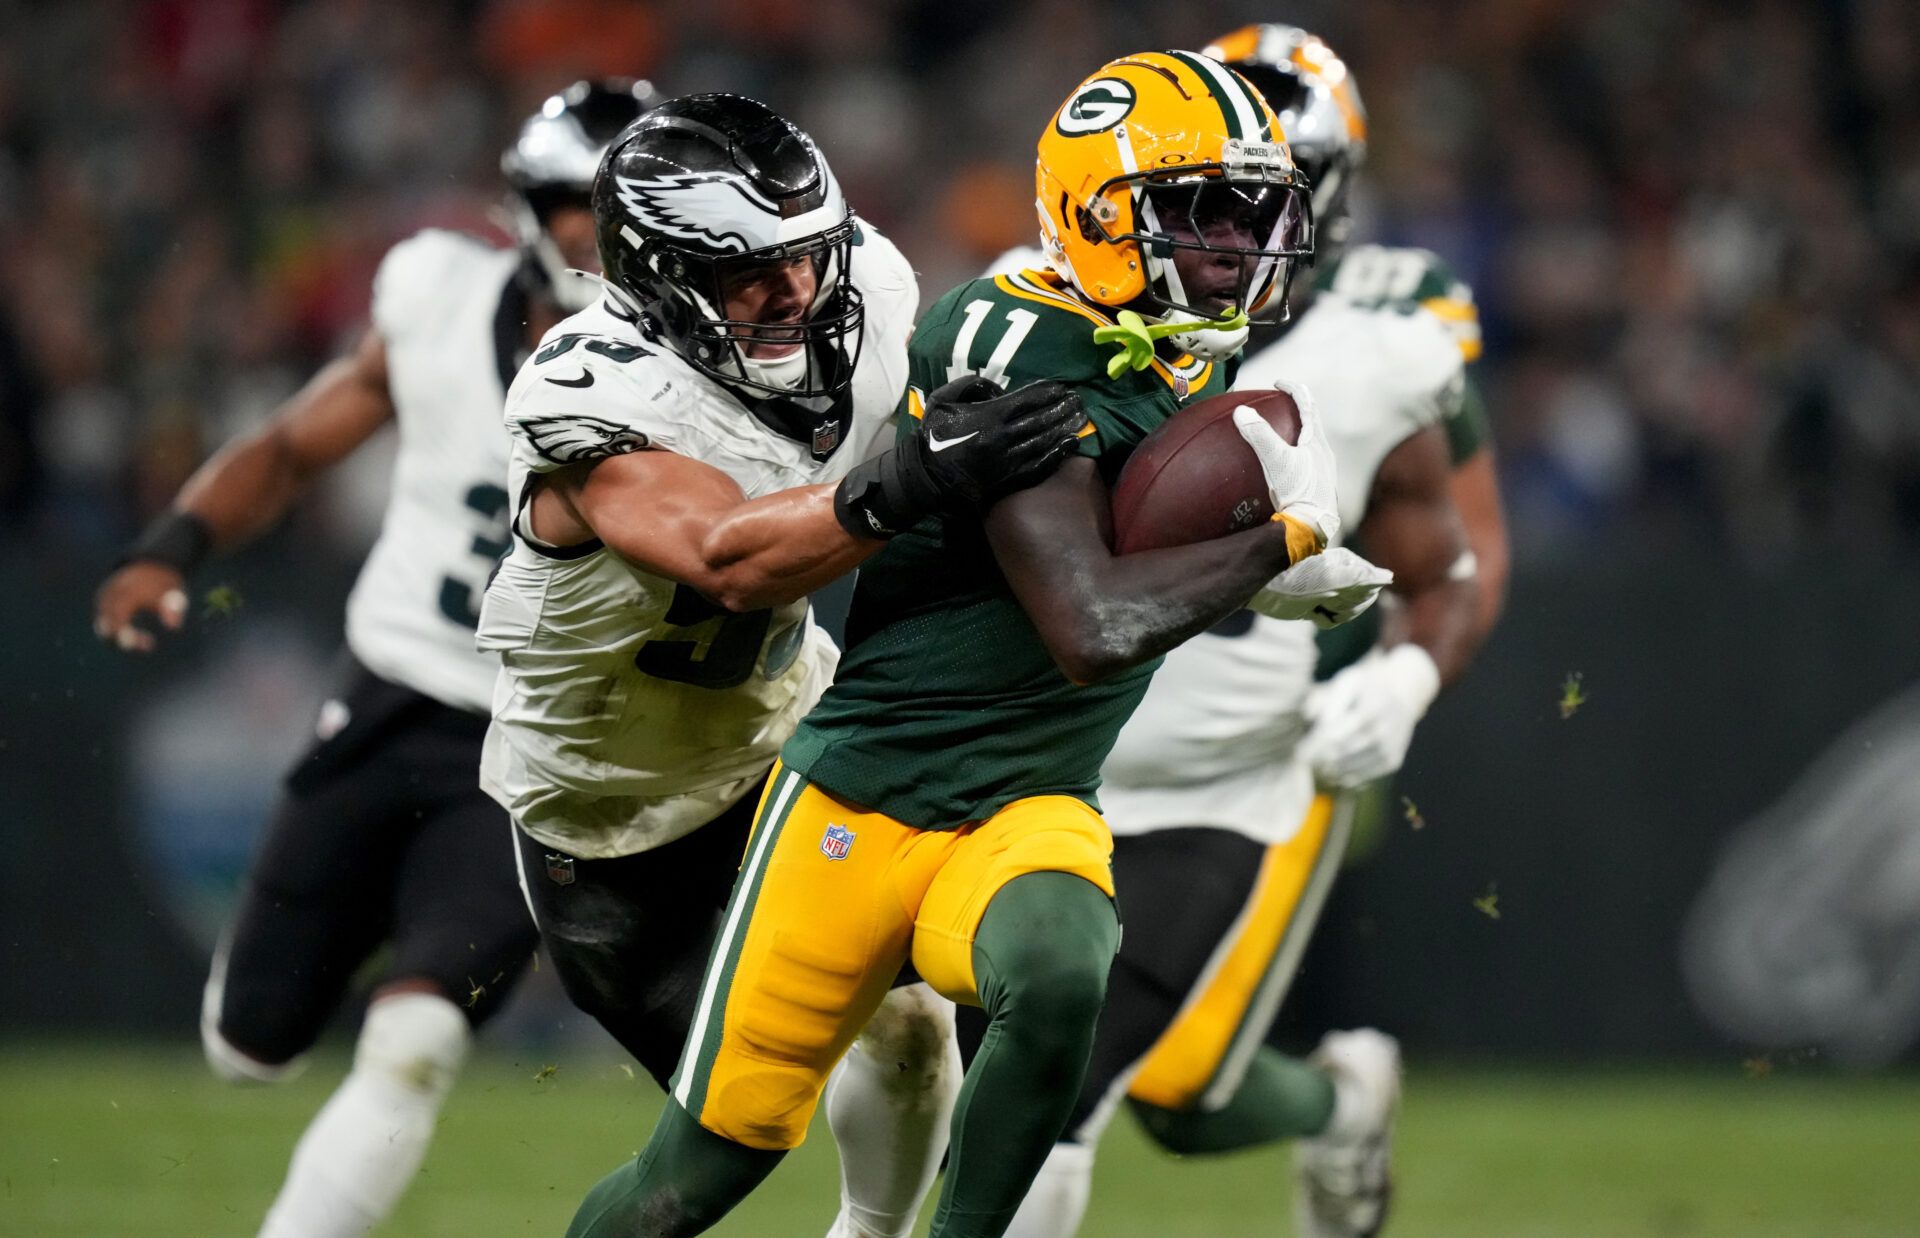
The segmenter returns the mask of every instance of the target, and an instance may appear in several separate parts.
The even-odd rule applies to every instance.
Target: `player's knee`
[[[916,984],[891,991],[862,1032],[858,1042],[861,1050],[880,1060],[893,1063],[901,1075],[924,1075],[937,1073],[946,1063],[955,1033],[953,1004],[934,993],[928,985]]]
[[[1091,1029],[1104,1003],[1110,959],[1089,952],[1062,950],[1036,953],[1013,970],[1006,980],[1004,1005],[1007,1015],[1027,1027],[1067,1029],[1072,1028]]]
[[[471,1043],[471,1031],[463,1011],[447,998],[414,990],[380,998],[370,1005],[356,1045],[353,1070],[357,1073],[376,1073],[409,1090],[436,1097],[445,1096],[464,1061]]]
[[[203,993],[200,1028],[204,1056],[213,1074],[224,1082],[238,1084],[271,1084],[291,1079],[304,1068],[303,1044],[291,1044],[283,1029],[262,1026],[248,1028],[226,1008],[223,960],[217,960]]]
[[[1093,884],[1065,874],[1039,873],[1018,879],[1003,890],[1001,897],[1018,889],[1019,904],[1007,906],[1008,917],[997,924],[985,925],[976,946],[976,970],[984,964],[982,995],[994,1018],[1011,1017],[1029,1026],[1091,1027],[1105,999],[1107,981],[1118,942],[1117,918],[1109,899]],[[1034,895],[1044,896],[1037,907]]]

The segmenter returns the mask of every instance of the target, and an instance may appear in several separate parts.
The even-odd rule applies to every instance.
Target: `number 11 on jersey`
[[[1038,320],[1036,313],[1020,308],[1011,308],[1005,313],[1009,326],[977,374],[996,383],[1004,383],[1007,368],[1019,347]],[[993,303],[984,299],[977,299],[967,303],[962,312],[966,320],[956,337],[947,377],[951,381],[976,372],[969,360],[973,345],[985,320],[993,307]]]

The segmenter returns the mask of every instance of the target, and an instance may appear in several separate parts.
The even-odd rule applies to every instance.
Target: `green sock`
[[[973,951],[976,984],[990,1023],[960,1092],[953,1122],[946,1181],[931,1229],[932,1238],[995,1238],[1003,1233],[1071,1114],[1083,1081],[1119,931],[1117,915],[1109,898],[1086,879],[1066,873],[1044,872],[1018,876],[995,895],[982,920]]]
[[[637,1158],[606,1176],[587,1194],[567,1232],[567,1238],[684,1238],[712,1227],[764,1180],[786,1153],[749,1148],[703,1129],[679,1104],[669,1100],[646,1148]]]
[[[1335,1094],[1330,1077],[1311,1063],[1285,1055],[1266,1045],[1257,1052],[1246,1078],[1225,1107],[1209,1113],[1197,1110],[1173,1111],[1130,1099],[1129,1105],[1148,1134],[1166,1150],[1185,1155],[1228,1152],[1321,1133],[1332,1118]]]

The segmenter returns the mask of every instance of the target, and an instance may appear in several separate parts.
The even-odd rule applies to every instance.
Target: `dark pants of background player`
[[[515,830],[526,885],[544,946],[573,1004],[594,1017],[665,1089],[676,1066],[691,1025],[711,947],[745,852],[759,796],[751,793],[710,822],[665,845],[631,855],[601,859],[577,858]]]
[[[1084,1126],[1122,1075],[1145,1055],[1177,1016],[1212,955],[1243,910],[1258,876],[1265,848],[1240,834],[1208,826],[1114,837],[1113,872],[1124,935],[1110,975],[1085,1081],[1061,1141],[1077,1142]],[[958,1036],[964,1061],[970,1066],[987,1024],[979,1008],[963,1006],[958,1009]]]
[[[392,943],[384,980],[427,980],[464,1009],[475,1027],[497,1010],[531,957],[537,937],[518,887],[505,812],[476,785],[480,748],[488,720],[378,678],[348,655],[333,698],[348,709],[346,725],[310,748],[287,775],[285,789],[249,873],[237,915],[229,929],[219,1030],[228,1042],[261,1062],[283,1063],[313,1045],[356,972],[383,943]]]

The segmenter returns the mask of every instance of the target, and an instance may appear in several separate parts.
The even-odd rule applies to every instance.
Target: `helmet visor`
[[[1312,211],[1308,192],[1296,183],[1215,175],[1199,178],[1143,179],[1135,198],[1140,232],[1119,239],[1139,240],[1150,259],[1157,261],[1165,291],[1157,295],[1171,307],[1213,317],[1237,308],[1254,314],[1268,304],[1276,285],[1286,284],[1294,258],[1310,257],[1313,251]]]
[[[835,394],[849,382],[860,351],[864,316],[860,297],[851,285],[850,266],[855,225],[850,221],[789,244],[710,261],[699,313],[690,332],[696,363],[726,381],[769,396],[817,397]],[[700,259],[685,255],[681,260],[689,266],[703,265]]]

